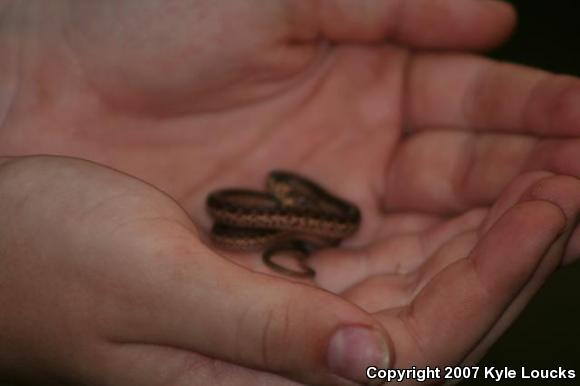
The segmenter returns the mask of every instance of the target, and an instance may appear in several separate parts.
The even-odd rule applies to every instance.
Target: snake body
[[[207,207],[210,215],[215,221],[211,233],[213,242],[223,248],[248,251],[263,250],[263,261],[273,269],[288,275],[297,276],[314,276],[315,271],[306,264],[305,260],[313,250],[338,245],[341,240],[353,234],[358,228],[361,216],[358,208],[350,203],[332,195],[314,182],[290,172],[280,171],[272,171],[266,178],[266,192],[242,189],[224,189],[210,193],[207,199]],[[283,250],[296,254],[302,271],[291,270],[272,261],[272,257]]]

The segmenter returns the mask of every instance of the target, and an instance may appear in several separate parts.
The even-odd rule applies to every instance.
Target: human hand
[[[61,97],[62,105],[49,106],[50,122],[44,110],[23,121],[17,110],[11,123],[22,130],[6,132],[8,151],[65,153],[91,159],[114,166],[155,184],[175,197],[201,225],[207,226],[203,205],[205,194],[215,187],[260,184],[267,170],[280,167],[304,172],[362,207],[364,222],[360,234],[350,242],[351,252],[327,251],[312,259],[319,273],[319,286],[342,294],[370,310],[411,310],[422,288],[439,307],[458,297],[426,282],[440,283],[446,264],[434,264],[440,244],[398,271],[400,260],[389,259],[390,248],[403,232],[424,241],[440,229],[442,240],[454,241],[456,234],[476,232],[477,239],[462,243],[461,253],[474,249],[485,220],[492,225],[496,218],[487,212],[505,187],[525,170],[544,169],[578,176],[578,164],[571,155],[577,145],[573,140],[559,141],[555,137],[576,135],[578,124],[573,111],[577,81],[519,67],[498,64],[472,56],[428,53],[415,48],[478,48],[496,43],[510,29],[512,18],[505,6],[496,8],[493,2],[464,1],[458,14],[436,13],[419,0],[405,9],[404,17],[393,18],[388,6],[404,2],[383,2],[375,12],[356,13],[361,2],[334,2],[312,19],[307,9],[278,34],[272,32],[272,25],[286,27],[279,17],[287,12],[231,12],[220,26],[233,26],[235,21],[252,19],[243,25],[266,26],[222,35],[206,29],[217,23],[192,23],[185,16],[197,17],[201,2],[175,2],[181,9],[159,8],[160,2],[128,3],[78,4],[96,9],[73,9],[67,42],[75,60],[72,66],[65,55],[51,73],[51,79],[67,79],[71,88],[47,87]],[[495,288],[500,297],[477,312],[483,322],[445,352],[434,350],[440,360],[452,363],[461,354],[477,348],[473,336],[484,333],[512,299],[517,305],[526,300],[505,287]],[[381,274],[409,282],[409,296],[391,295],[392,281],[368,291],[375,272],[362,269],[374,256],[396,269]],[[426,362],[426,355],[417,355],[419,346],[395,344],[395,366]],[[536,234],[538,242],[552,239],[559,220],[554,217]],[[514,273],[490,262],[504,282],[515,286],[528,279],[500,275]],[[526,249],[526,257],[540,259],[541,242]],[[160,29],[149,34],[157,44],[142,34],[161,15]],[[257,269],[260,260],[236,257],[237,261]],[[570,261],[578,247],[573,236],[566,253]],[[516,275],[535,265],[533,260],[514,268]],[[211,40],[219,42],[200,53],[199,44]],[[405,330],[395,328],[396,342],[404,342]],[[295,35],[306,36],[304,44],[289,44]],[[395,250],[400,258],[413,249],[413,245]],[[217,4],[204,15],[224,15]],[[446,322],[443,330],[453,334],[458,327]],[[463,255],[446,253],[449,265]],[[359,45],[387,39],[396,44]],[[461,325],[473,327],[473,321],[455,318]],[[434,320],[431,314],[420,318],[426,325]],[[126,28],[127,13],[132,16],[133,28]],[[224,36],[237,38],[230,47]],[[457,2],[437,2],[443,8]],[[47,139],[47,130],[60,141]],[[464,185],[458,176],[471,176]],[[465,162],[482,153],[476,163]],[[381,300],[369,306],[368,298]],[[320,43],[334,41],[333,47]],[[444,280],[451,286],[458,281]]]
[[[338,375],[351,375],[353,365],[361,375],[364,362],[383,362],[386,348],[380,325],[360,309],[329,293],[316,288],[253,273],[216,255],[199,240],[197,230],[184,211],[168,197],[143,182],[93,163],[62,157],[17,157],[0,164],[0,209],[2,213],[0,243],[0,377],[31,384],[172,385],[208,384],[217,385],[295,385],[294,379],[310,384],[351,385]],[[358,348],[360,367],[351,357]]]

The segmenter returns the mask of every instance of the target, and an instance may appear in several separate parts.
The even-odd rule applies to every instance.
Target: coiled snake
[[[315,271],[304,262],[313,250],[338,245],[340,241],[354,233],[358,228],[361,217],[359,209],[353,205],[332,195],[310,180],[289,172],[273,171],[266,178],[266,192],[241,189],[225,189],[210,193],[207,199],[207,207],[210,215],[215,221],[211,233],[212,241],[220,247],[237,250],[263,250],[263,262],[271,268],[287,275],[301,277],[314,277]],[[301,271],[290,269],[278,264],[272,260],[272,256],[287,250],[298,256],[297,261],[301,267]]]

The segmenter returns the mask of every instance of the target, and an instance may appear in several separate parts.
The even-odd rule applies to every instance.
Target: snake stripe
[[[265,263],[272,268],[287,275],[298,276],[314,276],[314,271],[303,262],[312,250],[338,245],[341,240],[355,233],[359,226],[361,219],[360,211],[353,205],[332,195],[314,182],[292,173],[283,171],[273,171],[267,176],[265,192],[242,189],[225,189],[212,192],[207,199],[208,212],[215,222],[211,232],[213,243],[220,247],[237,250],[264,250],[263,258]],[[274,263],[271,259],[277,254],[286,251],[300,254],[299,262],[303,271],[295,271]]]

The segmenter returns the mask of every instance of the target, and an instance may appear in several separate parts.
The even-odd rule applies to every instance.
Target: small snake
[[[292,173],[281,171],[273,171],[268,176],[266,182],[266,192],[241,189],[225,189],[210,193],[207,199],[207,207],[210,215],[215,221],[211,233],[212,241],[220,247],[237,250],[263,250],[263,262],[271,268],[287,275],[301,277],[314,277],[315,271],[304,262],[313,250],[338,245],[340,241],[354,233],[358,228],[361,217],[359,209],[353,205],[332,195],[313,182]],[[282,251],[287,251],[297,254],[301,271],[287,268],[272,261],[272,257]]]

